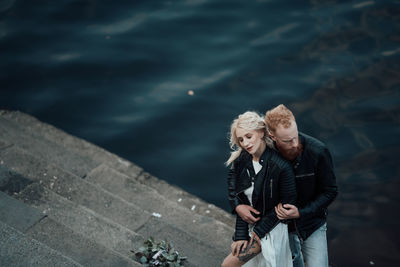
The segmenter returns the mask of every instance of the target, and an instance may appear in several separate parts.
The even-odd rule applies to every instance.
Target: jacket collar
[[[272,149],[267,146],[266,148],[260,157],[259,163],[264,167],[269,159],[271,155],[269,154],[272,154],[267,151],[270,149]],[[245,152],[246,167],[252,166],[252,156],[247,151],[243,150],[244,154]]]

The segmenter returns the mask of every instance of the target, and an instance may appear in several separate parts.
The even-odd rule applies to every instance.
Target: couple
[[[228,177],[229,200],[232,210],[236,215],[235,233],[233,237],[232,252],[224,260],[221,267],[241,266],[296,267],[328,267],[328,255],[326,233],[326,225],[327,207],[335,198],[337,194],[336,178],[334,173],[331,155],[325,145],[316,139],[298,132],[295,119],[291,111],[282,104],[266,112],[265,119],[254,112],[246,112],[233,121],[231,128],[230,145],[233,151],[226,164],[231,166]]]

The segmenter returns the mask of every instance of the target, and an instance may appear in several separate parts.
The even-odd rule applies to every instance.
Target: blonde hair
[[[255,112],[249,111],[241,114],[231,123],[229,143],[231,149],[233,150],[229,158],[224,165],[228,166],[236,159],[237,159],[242,151],[242,149],[236,135],[236,129],[239,128],[252,131],[253,130],[260,130],[264,132],[264,136],[263,139],[266,143],[268,147],[273,148],[273,142],[268,135],[265,122],[262,116]]]
[[[285,128],[289,128],[291,125],[292,121],[295,121],[295,118],[293,114],[285,105],[281,104],[276,107],[266,112],[265,118],[265,122],[267,126],[267,130],[270,132],[275,132],[277,128],[280,124]]]

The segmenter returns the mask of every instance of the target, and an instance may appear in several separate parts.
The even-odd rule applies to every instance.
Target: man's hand
[[[256,214],[260,214],[260,212],[248,205],[240,204],[242,205],[238,205],[235,209],[237,214],[246,222],[250,224],[253,224],[259,220],[260,220],[260,218],[256,218],[250,213],[252,212]]]
[[[277,215],[278,219],[282,220],[291,219],[295,219],[300,217],[300,215],[297,207],[293,205],[289,204],[286,204],[282,205],[282,203],[280,203],[275,207],[275,211]]]

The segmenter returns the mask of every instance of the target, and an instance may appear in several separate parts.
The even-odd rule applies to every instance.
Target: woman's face
[[[263,143],[264,143],[263,139],[264,135],[263,131],[257,130],[246,130],[238,127],[235,132],[236,134],[237,139],[241,147],[246,150],[246,151],[252,155],[262,155],[260,154],[264,151],[260,151],[264,149]]]

